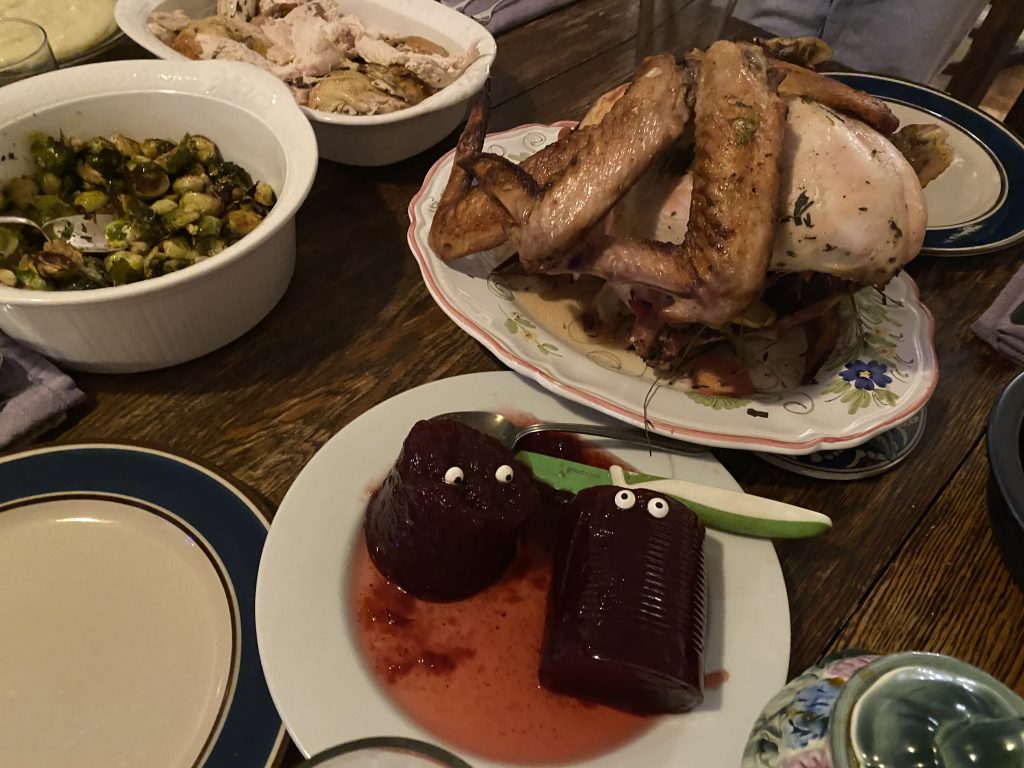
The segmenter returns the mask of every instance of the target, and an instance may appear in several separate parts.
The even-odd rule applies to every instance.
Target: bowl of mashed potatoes
[[[52,50],[59,65],[68,66],[84,62],[108,49],[123,36],[114,18],[115,0],[0,0],[0,17],[12,17],[25,19],[35,22],[45,30]]]
[[[119,0],[114,15],[128,37],[160,58],[171,60],[227,59],[241,61],[269,72],[286,84],[312,124],[322,158],[353,165],[378,166],[393,163],[428,149],[453,131],[464,118],[468,102],[485,85],[497,47],[488,30],[470,18],[434,0],[231,0]]]

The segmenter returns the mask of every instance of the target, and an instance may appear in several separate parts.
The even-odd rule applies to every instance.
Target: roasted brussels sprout
[[[9,181],[5,187],[5,194],[13,208],[25,210],[28,207],[33,197],[40,194],[40,189],[34,180],[26,176],[20,176]]]
[[[187,192],[205,192],[210,183],[210,179],[204,172],[199,174],[191,174],[180,177],[174,181],[173,188],[174,192],[179,195],[183,195]]]
[[[144,276],[143,268],[144,264],[144,257],[140,254],[122,250],[107,255],[104,259],[103,266],[113,285],[121,285],[141,280]]]
[[[14,271],[17,279],[17,285],[31,290],[54,290],[54,285],[30,269],[22,269],[20,268]]]
[[[40,188],[43,194],[50,195],[59,195],[62,188],[62,180],[60,176],[50,172],[44,172],[40,174],[39,183]]]
[[[167,214],[176,209],[178,204],[176,199],[172,197],[165,197],[150,203],[150,208],[157,214],[161,216]]]
[[[154,162],[171,174],[176,174],[180,173],[190,166],[194,158],[192,151],[186,142],[182,141],[171,149],[155,158]]]
[[[14,254],[19,247],[20,243],[19,237],[13,230],[6,227],[0,226],[0,258],[8,257]]]
[[[99,137],[95,137],[86,142],[85,152],[79,162],[79,174],[87,183],[102,185],[116,178],[124,158],[120,151],[108,140]],[[88,171],[89,179],[82,171],[83,166]]]
[[[119,133],[116,133],[111,136],[110,141],[125,158],[132,158],[143,155],[142,145],[137,141]]]
[[[256,183],[253,193],[253,199],[262,206],[269,209],[276,203],[276,196],[269,184],[261,181]]]
[[[84,264],[84,258],[81,253],[66,243],[59,241],[47,241],[41,250],[29,255],[27,267],[42,277],[58,279],[74,276],[80,272]]]
[[[104,192],[100,190],[85,190],[75,195],[73,202],[73,206],[78,210],[84,213],[93,213],[106,206],[109,202],[109,196]]]
[[[228,212],[225,224],[228,233],[236,238],[239,238],[251,232],[263,219],[262,215],[251,209],[238,209]]]
[[[105,237],[109,245],[116,248],[121,248],[127,245],[128,231],[130,225],[128,221],[124,219],[116,219],[105,227]]]
[[[228,184],[246,191],[254,185],[250,175],[243,169],[234,163],[229,161],[211,163],[208,172],[211,178],[215,180],[219,185]]]
[[[193,156],[202,163],[207,163],[211,161],[220,161],[220,154],[218,148],[209,138],[199,135],[187,135],[183,141],[191,151]]]
[[[140,162],[125,174],[125,188],[127,193],[145,199],[152,199],[160,197],[167,192],[171,185],[170,179],[164,169],[157,162]]]
[[[60,175],[68,173],[74,166],[74,152],[62,141],[46,134],[36,134],[31,141],[30,150],[33,162],[40,171]]]
[[[151,138],[144,141],[141,144],[142,155],[151,160],[170,151],[176,145],[172,142],[162,139]]]
[[[25,211],[26,215],[41,224],[49,220],[75,214],[75,210],[73,206],[55,195],[44,195],[40,194],[32,198],[27,206]]]
[[[211,235],[198,237],[195,242],[195,246],[197,253],[204,257],[214,256],[224,250],[227,246],[223,239],[217,236]]]
[[[202,215],[198,221],[190,225],[186,228],[195,236],[219,235],[221,231],[223,223],[221,219],[216,216],[210,215]]]
[[[107,242],[117,250],[103,257],[80,253],[64,242],[47,243],[29,228],[0,228],[0,284],[35,290],[77,290],[124,284],[176,271],[211,257],[254,229],[276,202],[274,190],[264,182],[255,182],[245,169],[223,158],[218,148],[207,136],[187,134],[177,143],[153,137],[140,141],[123,134],[76,139],[38,134],[32,137],[33,172],[0,184],[0,211],[27,216],[41,224],[76,213],[110,213],[117,217],[106,229]]]

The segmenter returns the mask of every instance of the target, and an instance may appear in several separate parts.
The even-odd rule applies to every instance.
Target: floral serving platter
[[[937,384],[938,370],[933,341],[934,324],[910,277],[902,272],[881,292],[868,288],[855,296],[856,311],[848,305],[839,345],[811,385],[798,385],[802,368],[803,340],[790,338],[783,342],[747,335],[743,356],[757,391],[749,398],[712,397],[693,392],[686,381],[659,380],[633,352],[586,334],[578,292],[573,286],[552,288],[530,277],[498,275],[494,270],[511,255],[508,246],[444,263],[428,245],[429,227],[452,166],[451,151],[434,164],[410,206],[408,240],[430,294],[451,319],[509,366],[552,391],[614,417],[658,433],[706,445],[784,454],[801,454],[856,446],[912,417],[926,402]],[[489,136],[485,148],[517,162],[557,139],[559,130],[570,123],[527,125]]]

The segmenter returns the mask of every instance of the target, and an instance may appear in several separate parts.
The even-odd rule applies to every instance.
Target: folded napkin
[[[493,36],[514,28],[534,19],[570,4],[577,0],[439,0],[443,4],[472,18],[487,28]]]
[[[997,350],[1024,366],[1024,268],[1021,268],[1000,293],[992,304],[970,328],[973,332]]]
[[[27,438],[59,422],[67,410],[84,399],[84,393],[79,390],[73,381],[39,354],[17,344],[0,332],[0,449],[20,439]]]

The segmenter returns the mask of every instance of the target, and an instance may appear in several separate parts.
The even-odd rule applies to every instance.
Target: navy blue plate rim
[[[757,456],[768,463],[797,474],[812,478],[833,481],[849,481],[870,478],[893,469],[911,455],[922,440],[927,422],[927,408],[923,406],[909,418],[897,426],[856,447],[836,450],[828,449],[804,455],[782,455],[757,452]],[[875,444],[889,439],[890,433],[906,436],[906,442],[901,445],[896,456],[880,462],[855,464],[847,467],[835,466],[845,460],[854,461],[871,449]],[[825,457],[820,466],[813,460],[817,456]]]
[[[952,256],[978,255],[1004,249],[1024,240],[1024,183],[1015,180],[1024,179],[1024,142],[995,118],[932,87],[894,77],[874,74],[835,72],[829,76],[890,102],[898,103],[924,111],[968,134],[992,159],[1001,176],[1002,191],[998,203],[980,217],[954,226],[928,228],[921,252],[925,254]]]
[[[0,511],[28,499],[92,496],[124,501],[151,512],[171,512],[180,527],[194,529],[216,557],[222,578],[227,580],[233,602],[236,644],[231,685],[227,688],[223,712],[212,732],[213,738],[194,768],[269,768],[279,762],[287,745],[286,731],[267,688],[258,651],[255,626],[255,595],[257,570],[270,523],[262,502],[239,487],[235,481],[205,462],[161,449],[118,441],[62,445],[32,449],[0,457]]]

